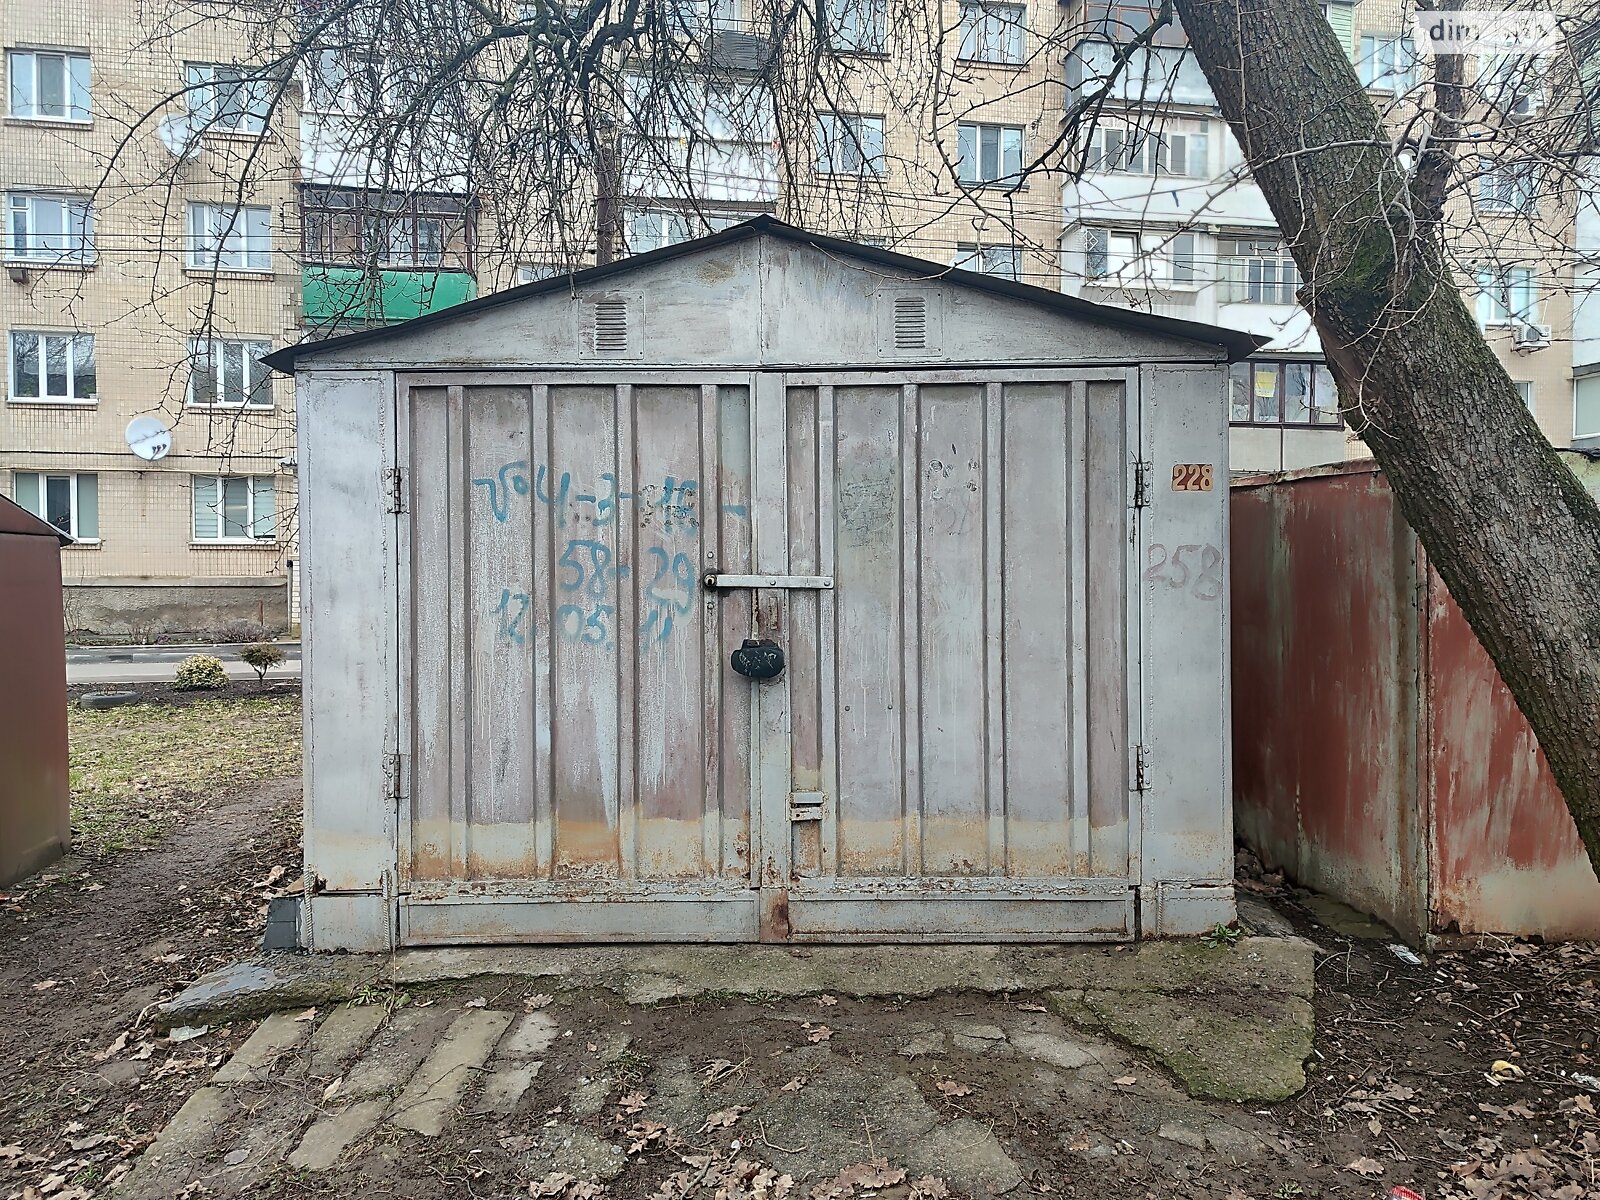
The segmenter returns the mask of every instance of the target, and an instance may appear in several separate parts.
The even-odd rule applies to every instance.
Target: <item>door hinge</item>
[[[402,755],[397,752],[391,752],[385,756],[384,774],[385,778],[385,793],[386,799],[398,805],[403,796],[402,783]]]
[[[1134,775],[1134,790],[1141,793],[1147,791],[1149,787],[1149,765],[1147,748],[1142,744],[1138,744],[1135,748]]]
[[[1138,508],[1148,506],[1149,502],[1150,461],[1138,459],[1133,462],[1134,473],[1133,507]]]
[[[387,512],[394,514],[401,514],[407,512],[404,487],[404,473],[402,468],[394,467],[386,470],[385,479],[388,496]]]

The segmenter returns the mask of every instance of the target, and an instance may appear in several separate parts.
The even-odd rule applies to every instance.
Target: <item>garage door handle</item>
[[[727,574],[709,573],[703,579],[705,588],[712,591],[740,589],[779,589],[830,590],[834,588],[834,579],[830,576]]]

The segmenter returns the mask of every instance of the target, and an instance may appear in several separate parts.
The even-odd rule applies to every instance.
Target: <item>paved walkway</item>
[[[768,966],[776,991],[753,990],[708,948],[627,952],[622,950],[557,952],[564,978],[508,973],[452,981],[440,955],[393,967],[414,980],[410,993],[366,981],[357,1000],[271,1014],[181,1109],[117,1189],[117,1197],[374,1194],[422,1198],[438,1195],[432,1176],[472,1178],[474,1196],[663,1197],[669,1200],[832,1200],[878,1194],[906,1199],[1059,1195],[1064,1159],[1106,1176],[1158,1173],[1180,1192],[1219,1159],[1272,1170],[1274,1122],[1246,1107],[1191,1096],[1194,1087],[1136,1048],[1137,1030],[1112,1037],[1085,998],[1125,995],[1127,1012],[1152,1012],[1198,985],[1218,989],[1205,1008],[1252,996],[1226,1054],[1239,1059],[1243,1079],[1282,1019],[1259,1006],[1310,969],[1305,943],[1253,939],[1236,949],[1007,950],[994,964],[1042,976],[1091,978],[1105,987],[1018,994],[985,985],[945,991],[939,969],[966,972],[987,948],[871,948],[833,953],[747,948],[744,958]],[[864,994],[815,990],[817,979],[849,982],[872,954],[881,966]],[[898,980],[926,985],[920,1000],[892,994]],[[583,972],[616,969],[606,984]],[[697,953],[706,965],[685,982]]]
[[[67,682],[71,685],[154,682],[171,682],[178,663],[195,654],[209,654],[221,659],[230,678],[245,680],[257,678],[254,669],[237,659],[242,645],[191,645],[187,646],[137,646],[69,647],[67,651]],[[271,680],[299,679],[301,673],[300,646],[298,642],[278,643],[286,656],[283,663],[269,670],[267,678]]]

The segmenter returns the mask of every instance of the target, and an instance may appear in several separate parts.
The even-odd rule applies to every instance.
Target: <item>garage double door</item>
[[[1131,937],[1136,877],[1137,624],[1128,600],[1137,536],[1130,475],[1139,414],[1132,375],[1055,372],[973,381],[953,373],[415,377],[400,390],[400,452],[408,495],[401,515],[400,942],[643,940],[961,940]]]

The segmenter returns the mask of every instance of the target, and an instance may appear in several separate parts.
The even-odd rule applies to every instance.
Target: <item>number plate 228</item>
[[[1213,464],[1189,463],[1176,463],[1172,470],[1172,490],[1180,492],[1185,491],[1195,491],[1208,492],[1213,490]]]

